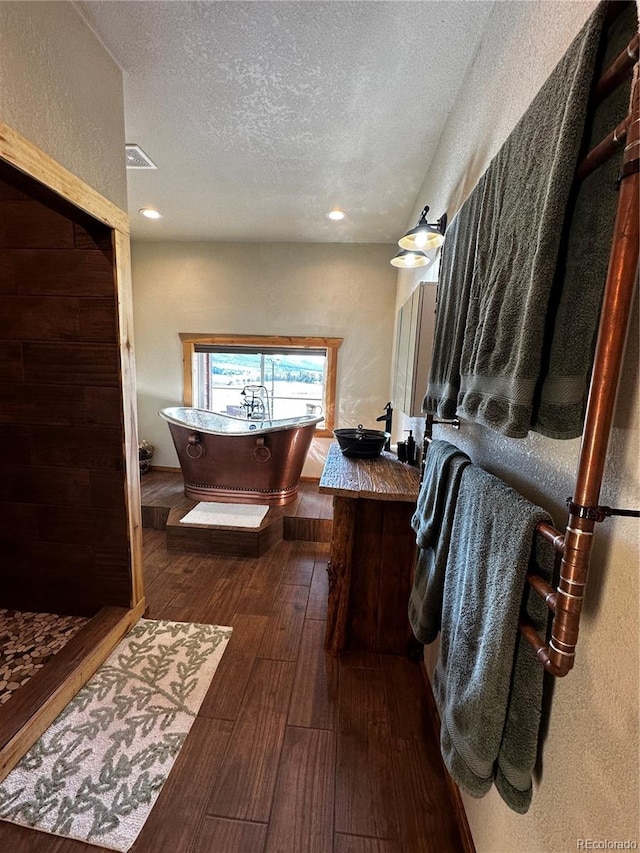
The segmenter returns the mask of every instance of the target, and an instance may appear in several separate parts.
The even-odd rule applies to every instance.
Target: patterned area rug
[[[0,786],[0,819],[120,851],[127,851],[136,839],[155,802],[197,714],[233,629],[226,627],[143,619],[136,625]]]

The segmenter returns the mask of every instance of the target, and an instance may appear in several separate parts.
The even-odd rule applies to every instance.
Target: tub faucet
[[[380,416],[375,420],[378,422],[385,421],[385,431],[391,434],[392,423],[393,409],[390,400],[385,407],[385,414]],[[384,450],[390,450],[390,437],[386,442],[384,446]]]
[[[241,405],[245,410],[245,414],[248,419],[256,419],[261,420],[266,417],[269,421],[272,417],[268,391],[266,387],[262,385],[246,385],[240,394],[244,399]]]

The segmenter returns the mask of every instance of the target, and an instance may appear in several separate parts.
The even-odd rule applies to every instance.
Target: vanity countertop
[[[349,498],[364,498],[383,501],[416,502],[419,490],[419,468],[400,462],[394,454],[384,451],[378,457],[367,459],[343,456],[338,443],[329,445],[329,450],[319,485],[319,491]]]

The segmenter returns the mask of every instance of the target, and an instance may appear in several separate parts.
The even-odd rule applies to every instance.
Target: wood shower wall
[[[92,616],[102,605],[132,606],[131,550],[126,499],[118,312],[112,230],[0,160],[0,590],[0,607]]]

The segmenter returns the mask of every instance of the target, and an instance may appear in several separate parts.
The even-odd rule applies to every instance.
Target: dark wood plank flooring
[[[169,554],[163,530],[145,530],[145,570],[149,617],[233,625],[234,632],[197,719],[132,853],[383,853],[449,853],[462,850],[437,744],[427,715],[424,682],[419,666],[400,656],[350,654],[336,661],[323,652],[328,544],[283,540],[260,559]],[[18,853],[91,853],[99,848],[0,822],[0,849]]]

